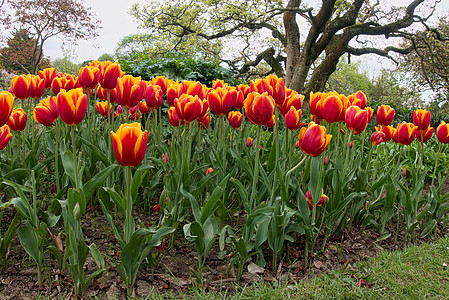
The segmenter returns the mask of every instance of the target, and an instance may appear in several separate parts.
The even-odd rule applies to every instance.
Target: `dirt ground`
[[[288,243],[288,259],[284,256],[274,275],[272,272],[270,250],[266,252],[267,268],[261,268],[252,263],[245,270],[241,281],[237,284],[235,267],[229,270],[230,253],[219,259],[218,241],[207,258],[204,270],[205,288],[211,290],[235,289],[235,285],[251,284],[256,281],[262,281],[266,284],[276,281],[300,281],[320,273],[343,268],[352,268],[355,262],[375,255],[383,249],[394,251],[403,248],[406,242],[400,238],[406,235],[399,233],[399,240],[395,242],[394,233],[389,239],[379,240],[380,235],[372,230],[361,231],[354,225],[350,232],[343,231],[338,237],[330,237],[324,252],[314,257],[309,270],[304,267],[303,258],[305,241],[301,236],[293,243]],[[62,271],[54,258],[47,252],[44,274],[44,287],[39,290],[37,280],[37,271],[33,261],[28,257],[20,244],[17,233],[9,250],[7,267],[0,272],[0,299],[28,299],[39,295],[54,299],[73,299],[72,281],[67,270]],[[193,273],[196,269],[197,256],[193,245],[184,239],[179,229],[172,248],[167,241],[163,251],[154,254],[160,256],[159,264],[153,272],[148,268],[140,268],[134,291],[136,296],[145,298],[154,291],[187,292],[195,282]],[[105,257],[107,272],[100,278],[92,283],[87,290],[86,297],[106,299],[126,299],[126,287],[114,268],[120,256],[120,250],[113,234],[100,209],[89,207],[85,214],[82,227],[88,244],[94,242]],[[146,227],[156,223],[160,213],[152,211],[149,215],[137,216]],[[85,266],[86,275],[97,270],[94,261],[88,256]],[[59,241],[58,234],[60,229],[52,228],[53,238]],[[316,250],[321,246],[322,237],[318,237]],[[443,188],[444,193],[449,192],[449,182]],[[449,230],[445,229],[439,233],[447,234]],[[418,243],[426,242],[430,240],[419,240]],[[394,229],[386,228],[391,233]]]

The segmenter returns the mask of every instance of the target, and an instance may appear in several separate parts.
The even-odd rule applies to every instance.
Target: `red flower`
[[[21,76],[14,76],[12,80],[11,79],[11,84],[12,94],[17,98],[23,100],[25,100],[29,95],[30,84],[30,80],[28,76],[24,75],[19,75]]]
[[[179,98],[175,99],[174,103],[177,115],[179,116],[179,118],[187,123],[191,122],[197,118],[201,114],[202,110],[202,102],[198,96],[194,96],[185,94],[182,94]]]
[[[87,109],[87,95],[83,94],[82,87],[77,89],[73,89],[67,92],[64,90],[58,93],[57,98],[56,104],[58,112],[62,120],[68,125],[72,126],[80,123],[83,119],[86,113]]]
[[[126,75],[117,79],[117,83],[116,87],[117,91],[117,102],[123,107],[130,108],[135,106],[142,100],[145,93],[146,85],[144,81],[142,81],[140,77],[134,77],[130,75]]]
[[[244,101],[245,113],[247,117],[250,122],[256,125],[260,125],[260,126],[264,125],[271,120],[274,112],[275,103],[272,97],[271,97],[266,93],[260,94],[256,92],[251,92]]]
[[[378,110],[376,116],[376,120],[378,124],[382,126],[386,126],[390,125],[394,118],[395,114],[395,110],[388,105],[382,105],[378,107]]]
[[[215,171],[211,168],[208,168],[206,171],[206,176],[212,172]]]
[[[3,126],[8,121],[13,110],[14,99],[12,94],[10,92],[6,91],[2,91],[1,93],[0,91],[0,126]]]
[[[371,144],[374,146],[378,145],[384,141],[383,139],[385,136],[385,134],[383,132],[379,131],[375,131],[371,136]]]
[[[361,91],[359,91],[349,96],[348,99],[351,104],[352,105],[360,107],[361,109],[365,109],[365,108],[367,104],[367,100],[366,95]]]
[[[53,80],[56,76],[56,73],[55,68],[47,68],[40,71],[39,72],[39,77],[45,80],[45,88],[50,88]]]
[[[234,128],[238,128],[241,126],[243,119],[243,114],[237,111],[230,111],[228,115],[228,121],[231,127]]]
[[[115,156],[118,163],[123,166],[136,166],[140,164],[144,158],[147,146],[148,135],[148,131],[141,132],[141,123],[135,123],[129,124],[125,124],[121,124],[117,132],[111,132],[112,144]]]
[[[314,157],[318,156],[326,149],[330,142],[332,135],[326,133],[326,128],[317,124],[311,121],[308,126],[301,128],[299,135],[299,145],[304,153],[310,156]]]
[[[146,87],[145,92],[145,101],[148,107],[152,109],[157,109],[162,106],[163,102],[163,92],[162,88],[158,85],[150,85]]]
[[[253,144],[253,139],[254,138],[248,137],[246,141],[246,147],[250,148]]]
[[[80,68],[78,76],[78,80],[81,87],[88,89],[93,89],[98,85],[100,78],[101,72],[99,68],[94,66],[85,66]]]
[[[11,130],[16,131],[23,131],[25,128],[27,120],[27,116],[23,109],[22,108],[18,108],[18,109],[13,110],[7,122],[7,124],[10,128]]]
[[[36,122],[37,122],[45,126],[51,126],[56,120],[59,116],[59,113],[57,109],[56,102],[56,97],[49,97],[40,101],[39,105],[36,106],[33,111],[33,116]]]
[[[437,128],[437,137],[440,143],[446,144],[449,143],[449,129],[447,124],[443,121],[442,121],[440,125]]]
[[[313,203],[312,196],[310,190],[308,190],[305,194],[310,211],[311,210],[313,209]],[[327,197],[323,192],[320,199],[316,205],[316,207],[318,207],[322,205],[325,201]]]
[[[12,135],[8,126],[9,125],[5,125],[1,127],[0,128],[0,150],[3,150],[7,145],[9,141],[12,137]]]
[[[434,131],[434,128],[429,126],[426,130],[418,130],[416,133],[417,140],[420,142],[422,141],[425,143],[430,139]]]
[[[122,73],[119,65],[118,62],[110,63],[112,62],[102,62],[100,68],[100,83],[103,88],[109,90],[116,88],[117,84],[117,79],[121,77]]]
[[[348,130],[351,130],[355,135],[359,134],[364,131],[368,123],[368,117],[369,119],[368,111],[360,108],[357,106],[351,106],[346,110],[345,119],[345,120]]]
[[[297,110],[293,105],[285,116],[285,121],[286,127],[290,130],[294,131],[306,124],[301,122],[301,118],[302,110],[300,109]]]
[[[237,92],[234,90],[231,91],[224,88],[218,88],[216,89],[212,89],[207,95],[210,110],[216,115],[221,116],[227,114],[234,105],[237,97]]]
[[[429,111],[422,109],[418,109],[413,112],[413,124],[418,127],[418,130],[426,130],[430,125],[431,118],[431,114]]]
[[[399,124],[398,123],[397,130],[396,128],[392,137],[394,142],[403,145],[409,145],[414,139],[418,129],[418,127],[411,123],[407,123],[405,121]]]

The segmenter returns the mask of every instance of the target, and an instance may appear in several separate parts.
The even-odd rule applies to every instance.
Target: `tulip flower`
[[[238,128],[241,126],[243,119],[243,114],[242,114],[238,111],[230,111],[228,115],[228,121],[231,127],[234,128]]]
[[[394,142],[403,145],[409,145],[414,140],[415,136],[417,133],[418,127],[411,123],[408,123],[404,121],[402,123],[398,124],[397,128],[394,132],[394,133],[392,137]]]
[[[100,70],[98,67],[92,66],[85,66],[80,68],[78,76],[78,80],[81,87],[88,89],[93,89],[98,85],[100,78]]]
[[[107,101],[107,91],[109,91],[105,89],[100,86],[98,86],[97,89],[97,93],[98,99]],[[112,104],[117,102],[117,89],[115,88],[110,90],[109,89],[110,103]]]
[[[107,105],[107,101],[98,101],[95,103],[95,107],[97,111],[102,117],[107,118],[108,116]],[[112,115],[113,108],[111,104],[109,105],[110,113]]]
[[[300,109],[297,110],[296,108],[292,106],[289,111],[285,116],[285,122],[286,126],[289,130],[294,131],[306,124],[301,122],[301,118],[302,110]]]
[[[250,87],[248,85],[240,84],[241,85],[237,85],[236,88],[237,90],[242,92],[244,99],[246,99],[246,98],[250,92]]]
[[[115,157],[118,163],[123,166],[136,166],[140,164],[144,158],[147,146],[148,135],[148,131],[141,132],[141,123],[133,123],[129,124],[125,123],[120,126],[116,133],[111,132],[111,136],[113,149]]]
[[[270,75],[265,79],[269,84],[272,88],[272,93],[271,95],[275,101],[276,105],[278,106],[282,105],[285,100],[286,96],[286,89],[283,78],[279,78],[275,75]]]
[[[310,190],[308,190],[305,194],[305,196],[307,200],[308,205],[310,210],[313,210],[313,203],[312,196]],[[327,197],[324,193],[323,191],[320,199],[316,205],[316,207],[318,207],[322,205],[325,201]]]
[[[152,109],[157,109],[162,106],[163,102],[163,91],[161,87],[157,85],[150,85],[146,87],[144,97],[145,97],[145,101],[148,107]]]
[[[434,128],[429,126],[426,130],[417,130],[416,135],[418,141],[421,142],[426,143],[431,137],[434,131]]]
[[[10,92],[6,91],[2,91],[1,93],[0,91],[0,126],[1,126],[5,125],[9,118],[13,110],[14,98],[12,94]]]
[[[151,85],[155,86],[159,86],[161,89],[163,95],[167,93],[167,89],[169,84],[169,80],[167,77],[163,76],[158,76],[154,78],[153,78],[151,82]]]
[[[2,125],[4,126],[0,127],[0,150],[3,150],[7,145],[9,141],[12,137],[12,135],[8,126],[9,125]]]
[[[267,128],[271,128],[274,127],[276,121],[275,119],[275,115],[272,115],[271,119],[266,123],[265,122],[265,126],[267,126]]]
[[[229,85],[222,80],[216,79],[218,80],[212,80],[212,89],[223,88]]]
[[[141,101],[138,106],[139,108],[139,110],[141,114],[145,114],[149,112],[150,110],[150,109],[145,101]]]
[[[326,166],[329,164],[329,157],[327,154],[323,162],[323,165]]]
[[[229,90],[222,88],[216,88],[218,89],[213,89],[209,92],[207,96],[209,107],[212,112],[213,113],[218,116],[226,115],[233,106],[234,106],[237,94],[237,93],[234,89],[235,96],[234,98],[232,94]]]
[[[244,100],[245,98],[244,93],[236,88],[237,93],[237,97],[234,104],[233,108],[240,110],[244,105]]]
[[[313,157],[319,156],[328,146],[333,135],[326,134],[326,128],[317,124],[311,121],[308,126],[301,128],[299,135],[298,141],[302,151],[306,154]]]
[[[437,133],[436,131],[437,137],[440,143],[447,144],[449,143],[449,129],[447,124],[443,121],[442,121],[440,125],[437,128]]]
[[[378,145],[384,141],[383,139],[385,136],[385,134],[383,132],[379,131],[375,131],[371,136],[371,144],[374,146]]]
[[[418,109],[413,112],[413,124],[418,127],[418,130],[426,130],[430,125],[431,118],[431,114],[429,111],[422,109]]]
[[[365,107],[366,112],[367,110],[368,116],[368,124],[370,123],[372,119],[374,114],[374,110],[370,107]]]
[[[123,107],[131,108],[135,106],[142,100],[145,93],[146,85],[144,81],[142,81],[140,77],[134,77],[130,75],[126,75],[117,79],[117,102]]]
[[[206,176],[215,170],[212,169],[214,168],[208,168],[206,171]]]
[[[121,116],[122,116],[123,112],[123,110],[122,106],[118,105],[115,112],[114,113],[114,118]]]
[[[297,92],[290,89],[286,89],[286,98],[285,100],[278,108],[284,118],[287,113],[288,113],[291,107],[295,107],[298,110],[302,109],[303,101],[303,100],[305,96],[297,93]]]
[[[309,108],[311,115],[315,116],[318,120],[323,118],[322,113],[322,103],[324,99],[331,95],[331,93],[327,94],[326,94],[319,92],[315,93],[311,92],[310,94],[309,103]]]
[[[364,131],[368,123],[368,111],[364,109],[362,109],[357,106],[351,106],[346,110],[345,119],[345,120],[348,130],[351,130],[353,134],[357,135]]]
[[[206,115],[200,116],[196,119],[197,121],[198,127],[202,129],[206,129],[209,128],[210,123],[212,119],[212,118],[209,114],[209,113],[204,114]]]
[[[29,97],[30,81],[29,77],[25,75],[21,75],[19,76],[14,76],[12,80],[11,81],[11,85],[12,93],[15,97],[19,99],[24,100]]]
[[[45,80],[35,75],[30,75],[29,78],[30,81],[29,92],[28,96],[34,99],[36,99],[41,98],[45,90]]]
[[[253,144],[253,139],[254,138],[248,137],[246,141],[246,147],[250,148]]]
[[[357,106],[361,108],[361,109],[365,109],[365,108],[367,104],[367,100],[366,95],[361,91],[359,91],[353,94],[348,97],[348,101],[349,101],[351,105]]]
[[[39,77],[45,80],[45,88],[51,88],[51,84],[53,80],[56,76],[56,72],[55,68],[47,68],[40,71],[39,72]]]
[[[380,107],[379,105],[376,115],[376,120],[378,124],[382,126],[386,126],[390,125],[395,115],[395,110],[388,105],[381,105]]]
[[[59,113],[57,109],[56,102],[56,97],[49,97],[40,101],[39,105],[36,106],[33,111],[33,116],[36,122],[37,122],[45,126],[51,126],[56,120],[59,116]]]
[[[256,125],[260,125],[260,126],[264,125],[271,120],[274,112],[275,103],[272,97],[271,97],[266,93],[260,94],[256,92],[251,92],[247,97],[244,102],[245,113],[247,117],[250,122]]]
[[[269,94],[267,95],[272,95],[272,89],[273,89],[269,82],[265,79],[258,79],[255,81],[250,81],[250,93],[256,92],[260,94],[265,93]]]
[[[183,94],[191,95],[192,96],[196,96],[201,100],[205,99],[205,94],[203,85],[200,82],[196,81],[182,81],[179,87],[179,94],[177,95],[181,96]]]
[[[61,118],[67,125],[71,126],[79,124],[83,119],[86,113],[87,109],[87,95],[84,94],[82,88],[76,88],[78,89],[73,89],[67,92],[65,90],[61,90],[58,94],[56,103],[57,109]]]
[[[18,132],[24,130],[26,125],[27,120],[27,116],[23,109],[22,108],[18,108],[18,109],[13,110],[7,122],[7,124],[13,132],[14,131]]]
[[[345,120],[345,114],[346,110],[349,106],[349,102],[344,95],[337,95],[333,94],[322,100],[322,108],[321,113],[323,117],[328,123],[332,123],[341,122]]]
[[[167,152],[166,151],[163,158],[163,162],[165,163],[169,163],[169,157]]]
[[[179,117],[176,111],[175,107],[170,107],[170,108],[167,113],[168,113],[168,116],[169,122],[172,126],[177,127],[180,125],[184,125],[185,122],[179,118]]]
[[[179,88],[180,84],[178,83],[172,83],[167,89],[167,102],[169,106],[174,106],[174,100],[180,96],[179,92]]]
[[[179,98],[175,99],[174,104],[176,112],[180,119],[187,123],[189,123],[196,119],[200,115],[202,111],[202,102],[198,96],[194,96],[185,94],[182,94]]]
[[[112,62],[104,62],[101,64],[100,71],[100,83],[103,88],[107,90],[111,90],[115,88],[116,88],[118,82],[117,79],[121,77],[122,73],[119,65],[118,62],[110,63]]]

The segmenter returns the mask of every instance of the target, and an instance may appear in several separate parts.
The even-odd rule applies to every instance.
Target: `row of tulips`
[[[202,270],[207,256],[218,237],[221,250],[231,251],[240,277],[246,264],[254,257],[259,265],[266,265],[263,249],[267,243],[272,251],[272,267],[275,271],[286,241],[293,242],[301,236],[305,238],[304,261],[308,264],[310,251],[316,251],[315,243],[320,234],[324,235],[323,250],[329,236],[351,226],[371,226],[382,233],[397,215],[397,225],[405,227],[411,239],[419,233],[423,236],[435,231],[439,222],[447,221],[448,195],[441,195],[441,187],[432,186],[438,170],[440,183],[445,181],[447,161],[442,159],[442,170],[437,169],[440,157],[444,158],[449,138],[448,125],[443,121],[435,131],[439,144],[431,177],[425,163],[425,143],[430,142],[434,131],[430,126],[430,113],[424,109],[414,111],[413,124],[404,122],[392,127],[395,111],[387,105],[378,106],[376,117],[378,127],[365,144],[366,127],[375,115],[362,91],[347,96],[336,93],[311,93],[309,99],[311,121],[306,124],[302,112],[304,96],[285,87],[283,80],[274,76],[233,87],[217,79],[210,88],[198,82],[176,82],[161,76],[147,82],[122,72],[118,63],[95,61],[80,69],[78,76],[57,73],[52,69],[42,70],[38,76],[23,75],[12,78],[10,92],[0,92],[0,149],[8,148],[2,155],[2,166],[10,165],[2,175],[4,184],[15,189],[19,196],[1,206],[13,205],[23,218],[22,224],[11,222],[11,231],[20,226],[19,235],[22,243],[41,271],[47,227],[56,226],[60,217],[63,224],[66,244],[64,249],[49,248],[71,273],[76,294],[83,293],[93,278],[105,273],[104,262],[95,244],[86,245],[80,222],[88,202],[99,203],[121,249],[117,270],[131,294],[139,267],[145,262],[155,265],[150,251],[160,246],[164,238],[182,226],[185,238],[194,243],[198,256],[198,279],[202,281]],[[27,179],[13,169],[30,170],[31,181],[44,181],[40,171],[44,164],[49,168],[57,185],[56,194],[62,213],[49,217],[48,209],[40,220],[36,215],[47,208],[36,198],[38,185],[32,185],[33,203],[26,198]],[[148,201],[142,194],[160,198],[155,208],[161,215],[157,228],[137,228],[132,213],[137,202],[145,207]],[[399,171],[409,158],[402,153],[412,148],[416,136],[418,142],[419,163],[412,168],[412,181],[399,177]],[[97,262],[99,270],[86,279],[82,267],[88,251]],[[245,221],[237,232],[229,221],[229,210],[244,210]],[[56,95],[45,97],[33,109],[33,119],[26,120],[32,101],[26,98],[40,99],[46,93]],[[431,191],[426,197],[421,194],[426,176],[432,178]],[[111,210],[119,211],[124,227],[118,228],[117,223]],[[26,131],[11,143],[11,130]],[[22,101],[22,107],[13,111],[14,97]],[[41,245],[38,254],[24,245]],[[163,127],[162,109],[167,112],[167,128]],[[61,164],[65,171],[59,176],[58,169]],[[39,162],[42,152],[48,159]],[[34,135],[45,138],[34,141]],[[99,101],[90,101],[94,95]]]

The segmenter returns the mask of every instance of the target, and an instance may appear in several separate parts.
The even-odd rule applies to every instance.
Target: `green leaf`
[[[109,176],[119,165],[115,164],[109,166],[102,170],[93,177],[87,182],[84,184],[83,188],[84,194],[86,199],[90,199],[94,191],[104,183]]]
[[[19,228],[19,238],[22,245],[25,250],[36,263],[37,265],[41,266],[43,262],[43,254],[42,256],[39,250],[40,249],[39,245],[40,243],[39,236],[29,221],[26,221],[24,225]]]
[[[226,185],[230,175],[228,174],[219,184],[214,190],[211,195],[210,197],[202,209],[201,213],[200,222],[202,224],[211,216],[216,206],[217,201],[219,201],[225,190]]]

